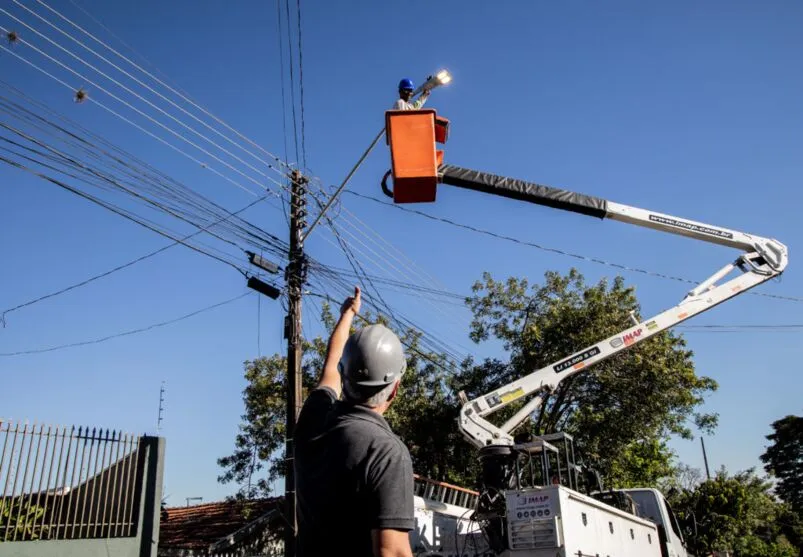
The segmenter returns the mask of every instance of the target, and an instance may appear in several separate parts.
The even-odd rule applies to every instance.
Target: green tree
[[[776,494],[783,500],[790,504],[796,513],[803,515],[803,417],[789,415],[771,424],[774,432],[766,437],[772,443],[760,458],[764,464],[765,470],[779,479],[775,489]]]
[[[714,551],[731,551],[737,557],[796,557],[799,550],[784,534],[783,524],[788,520],[788,507],[774,498],[770,492],[771,483],[764,478],[758,477],[752,469],[729,476],[723,468],[712,479],[699,483],[695,488],[675,493],[672,502],[682,523],[690,525],[692,516],[696,522],[696,534],[688,531],[687,536],[692,553],[706,555]]]
[[[456,422],[461,405],[456,394],[463,389],[471,399],[623,329],[629,322],[629,311],[640,312],[633,290],[625,286],[621,278],[587,287],[578,273],[572,270],[567,276],[547,272],[545,284],[530,288],[528,281],[512,278],[502,284],[486,275],[468,302],[474,316],[469,335],[475,341],[501,340],[508,357],[477,362],[470,359],[454,370],[447,368],[445,355],[426,352],[422,349],[418,330],[397,331],[407,347],[408,367],[398,397],[385,417],[409,448],[417,474],[467,486],[475,485],[477,477],[477,452],[462,438]],[[550,397],[528,426],[537,433],[564,430],[573,434],[585,456],[599,467],[609,485],[654,485],[656,480],[672,474],[672,455],[665,442],[670,434],[691,435],[688,424],[691,419],[706,430],[714,427],[717,417],[694,413],[706,393],[717,387],[713,380],[695,375],[690,353],[682,339],[670,333],[662,333],[568,381]],[[245,362],[246,387],[243,394],[245,410],[233,453],[218,460],[223,471],[218,480],[238,485],[240,495],[269,494],[271,481],[282,476],[285,414],[284,387],[285,358],[276,355]],[[303,366],[305,389],[312,387],[320,372],[326,345],[325,339],[317,338],[306,342]],[[328,331],[335,325],[327,306],[322,317]]]
[[[575,375],[561,383],[524,425],[537,435],[561,430],[571,433],[586,460],[594,463],[611,486],[651,485],[672,473],[672,454],[666,444],[670,434],[691,437],[690,421],[707,432],[716,426],[716,416],[696,413],[706,394],[717,388],[713,379],[696,376],[691,352],[685,348],[685,340],[671,332],[662,332],[598,364],[588,372]],[[627,287],[621,277],[588,286],[580,273],[573,269],[567,275],[547,271],[543,285],[531,285],[527,279],[510,278],[499,282],[487,273],[474,286],[469,305],[474,314],[469,337],[476,342],[499,341],[508,355],[507,361],[488,359],[480,363],[468,362],[461,373],[461,387],[472,398],[570,355],[629,326],[631,313],[641,319],[640,307],[632,287]],[[503,419],[511,415],[520,405],[499,412]]]

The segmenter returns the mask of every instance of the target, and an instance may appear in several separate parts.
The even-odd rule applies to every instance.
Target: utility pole
[[[285,495],[287,526],[287,532],[285,538],[285,557],[296,557],[296,532],[297,528],[294,462],[294,433],[297,419],[301,406],[302,374],[301,370],[302,356],[301,330],[302,326],[302,292],[306,277],[306,263],[303,248],[303,233],[306,226],[306,200],[308,179],[295,169],[291,175],[289,263],[286,269],[286,279],[289,305],[285,323],[285,337],[287,341],[287,402]]]

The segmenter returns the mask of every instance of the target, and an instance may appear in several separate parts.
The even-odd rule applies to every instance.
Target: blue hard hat
[[[403,78],[399,83],[399,90],[413,90],[415,89],[414,84],[412,80],[408,78]]]

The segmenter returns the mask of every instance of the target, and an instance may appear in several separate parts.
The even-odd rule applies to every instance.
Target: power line
[[[35,17],[70,39],[137,83],[195,120],[211,131],[245,152],[258,161],[264,162],[259,156],[235,142],[215,128],[211,126],[134,76],[111,61],[38,14],[23,5],[17,0],[12,0],[16,4],[30,13]],[[208,141],[233,157],[237,157],[182,123],[155,105],[135,93],[130,89],[102,72],[94,66],[50,39],[35,29],[4,10],[0,9],[4,13],[16,21],[29,28],[35,33],[55,46],[94,70],[125,90],[136,96],[148,104]]]
[[[141,54],[117,35],[109,28],[96,18],[87,10],[81,6],[74,0],[69,0],[71,4],[79,10],[97,25],[106,31],[111,37],[115,39],[132,53],[166,79],[170,79],[167,76],[152,64]]]
[[[262,147],[198,104],[188,96],[173,88],[131,60],[120,53],[109,45],[92,34],[50,6],[42,0],[35,0],[40,4],[63,20],[89,37],[141,72],[173,93],[218,123],[222,125],[239,137],[273,159],[280,163],[283,162],[279,158]],[[140,54],[140,58],[144,58]]]
[[[342,212],[345,214],[341,221],[357,230],[362,235],[390,258],[406,268],[421,281],[427,283],[437,290],[443,288],[443,284],[416,263],[393,244],[387,240],[384,236],[372,228],[346,207],[342,207]],[[378,241],[372,237],[378,238]],[[375,254],[374,250],[370,250]],[[325,192],[320,192],[325,195]],[[393,253],[394,251],[398,256]]]
[[[28,41],[20,39],[20,42],[94,87],[176,137],[182,140],[206,155],[262,188],[269,189],[261,182],[218,157],[203,147],[154,118],[80,73],[40,49]],[[134,95],[151,106],[155,106],[144,98],[128,89]],[[210,141],[214,145],[231,156],[229,152],[215,143]],[[115,83],[120,84],[101,72],[98,73]],[[270,180],[268,176],[256,169],[257,173]],[[23,57],[19,56],[12,52],[16,57],[28,61]],[[78,90],[66,84],[72,91]],[[254,169],[250,164],[244,162],[249,168]],[[4,27],[0,25],[0,30],[7,31]],[[204,138],[191,128],[187,128]],[[6,51],[11,52],[8,48],[2,47]],[[91,98],[87,99],[99,104]],[[184,125],[173,117],[168,115],[173,119]],[[233,157],[242,162],[237,156]],[[165,112],[157,107],[160,111]]]
[[[294,65],[294,61],[291,38],[290,8],[289,4],[289,0],[285,0],[288,41],[290,80],[290,87],[293,123],[294,132],[295,154],[296,161],[299,161],[299,154],[298,135],[296,109],[294,78],[294,73],[293,69]]]
[[[450,368],[435,360],[430,356],[422,352],[412,344],[400,338],[400,340],[404,346],[411,350],[425,360],[446,372],[450,374],[454,372],[454,368]],[[337,303],[339,302],[330,296],[314,292],[306,292],[310,295],[319,297],[333,303]],[[369,325],[377,324],[357,314],[358,319]]]
[[[303,166],[306,170],[307,166],[305,132],[305,116],[304,93],[303,64],[302,33],[301,10],[301,0],[297,0],[298,39],[299,73],[300,105],[301,127],[302,156]]]
[[[424,271],[419,271],[416,263],[378,233],[345,208],[342,208],[346,213],[340,221],[352,227],[362,237],[375,245],[386,255],[400,264],[401,270],[386,257],[376,251],[364,242],[347,228],[341,230],[380,259],[381,263],[368,256],[364,251],[356,249],[371,261],[376,264],[378,268],[387,272],[388,266],[400,274],[412,279],[413,283],[422,280],[435,286],[434,290],[439,290],[437,281]],[[364,228],[380,239],[386,245],[406,259],[411,263],[406,263],[396,256],[366,233],[360,226],[351,222],[349,216],[358,222]],[[329,226],[336,234],[333,222],[328,215],[323,215]],[[313,197],[320,208],[322,203],[313,195]],[[448,318],[446,314],[438,307],[437,311]],[[408,269],[412,274],[405,274]],[[321,193],[325,195],[322,189]]]
[[[534,248],[547,252],[553,253],[593,263],[664,279],[690,284],[697,285],[698,281],[628,266],[604,260],[549,247],[462,223],[443,217],[439,217],[417,210],[408,208],[351,190],[345,189],[346,193],[406,212],[418,215],[428,219],[499,239]],[[754,292],[749,293],[753,295],[795,302],[803,302],[803,297],[796,297]]]
[[[259,195],[238,182],[226,176],[219,171],[172,144],[110,108],[99,101],[92,98],[86,99],[104,110],[136,128],[191,160],[201,167],[211,171],[227,181],[249,193],[254,197]],[[0,44],[0,48],[47,76],[71,90],[75,92],[75,88],[51,74],[39,66]],[[257,182],[262,188],[262,185]]]
[[[791,329],[764,329],[758,330],[736,329],[693,329],[685,331],[690,334],[697,334],[701,333],[706,334],[728,334],[749,333],[753,334],[758,333],[790,333],[799,332],[799,330]]]
[[[392,269],[399,275],[408,278],[415,284],[416,278],[412,275],[406,273],[404,265],[402,271],[391,262],[381,255],[376,253],[372,248],[364,243],[347,229],[343,229],[344,232],[356,240],[356,242],[368,249],[372,253],[379,256],[380,262],[364,251],[356,247],[354,249],[361,254],[377,267],[380,272],[384,272],[390,274],[388,269]],[[448,313],[439,305],[432,305],[428,307],[452,322],[459,325],[462,323],[458,317],[456,317],[452,309]],[[328,225],[331,230],[336,234],[336,229],[327,216],[326,217]],[[335,245],[325,236],[323,236],[324,240]],[[344,237],[338,243],[346,242]]]
[[[281,98],[282,133],[284,161],[286,166],[289,167],[288,162],[287,129],[286,100],[285,90],[286,88],[285,81],[285,69],[284,57],[282,25],[281,0],[276,0],[277,16],[277,43],[279,55],[279,66]],[[290,225],[290,220],[287,206],[290,202],[289,193],[286,188],[282,192],[282,209],[285,216],[285,220],[288,226]],[[285,193],[287,196],[287,205],[284,201]]]
[[[148,224],[145,220],[132,214],[128,213],[124,210],[108,202],[102,200],[92,195],[77,189],[69,185],[62,181],[32,169],[16,161],[7,158],[7,157],[0,155],[0,161],[45,180],[83,198],[93,202],[111,211],[172,240],[176,241],[189,248],[232,267],[242,274],[246,274],[242,268],[233,263],[185,242],[152,225]]]
[[[338,232],[327,214],[325,217],[328,226],[337,240],[337,243],[333,242],[326,236],[322,236],[323,239],[337,248],[340,248],[345,254],[353,271],[353,276],[360,280],[365,291],[369,292],[365,282],[366,280],[376,292],[385,309],[386,313],[393,318],[394,311],[385,301],[374,284],[373,276],[367,274],[360,264],[352,262],[352,259],[356,260],[352,250],[348,243]],[[439,313],[454,323],[459,324],[459,319],[451,319],[455,316],[447,314],[439,305],[430,305],[429,308],[433,308]],[[383,266],[363,251],[356,247],[356,250],[377,266],[378,269],[383,270],[387,273],[387,266]],[[399,274],[404,275],[404,272],[396,268],[393,264],[388,262],[389,266],[396,270]],[[357,240],[360,244],[364,245],[358,238]],[[357,266],[361,267],[359,271],[355,268]],[[349,233],[347,229],[345,233]],[[369,250],[373,252],[369,246]]]
[[[8,357],[43,353],[61,350],[76,347],[100,343],[125,336],[129,336],[162,327],[182,321],[211,310],[234,302],[242,298],[253,294],[253,292],[246,292],[235,297],[200,309],[176,318],[143,327],[122,332],[94,339],[40,349],[36,349],[4,353],[0,353],[0,357]]]
[[[394,312],[390,306],[384,300],[376,287],[371,283],[370,279],[363,279],[361,275],[366,275],[365,271],[359,263],[355,265],[352,261],[353,254],[344,239],[340,237],[329,215],[323,214],[323,217],[338,242],[336,246],[341,248],[344,252],[356,276],[362,281],[367,280],[376,291],[380,301],[385,308],[392,320],[404,323],[394,316]],[[457,361],[463,359],[456,355],[452,352],[450,352],[449,345],[436,339],[435,339],[439,345],[439,351],[447,353]],[[410,327],[414,327],[420,330],[424,330],[408,320],[403,326]],[[448,318],[448,317],[439,306],[435,305],[434,307],[442,314]],[[368,290],[363,282],[363,288],[367,297]],[[320,201],[313,195],[313,199],[321,206]],[[323,238],[330,243],[332,243],[325,235]],[[364,245],[361,241],[357,238],[358,242]],[[378,265],[378,268],[382,269],[382,265]],[[360,267],[360,271],[357,270],[356,266]],[[346,230],[350,236],[355,237]],[[374,253],[372,249],[368,248]],[[390,265],[394,267],[391,262]],[[364,256],[366,254],[362,252]]]
[[[0,322],[4,327],[6,324],[6,315],[12,312],[35,304],[42,301],[68,292],[86,285],[141,262],[180,244],[182,242],[176,241],[163,247],[118,266],[72,285],[28,301],[3,311],[0,315]],[[183,242],[206,231],[206,229],[202,229],[182,238]],[[263,199],[258,199],[245,207],[231,214],[233,216],[244,211]],[[220,222],[211,224],[208,228],[214,226]]]
[[[58,163],[76,167],[87,174],[88,178],[101,180],[103,184],[109,184],[140,200],[144,201],[152,207],[158,208],[167,213],[198,228],[202,228],[197,223],[156,201],[123,185],[120,181],[111,176],[107,175],[71,158],[67,155],[20,131],[0,122],[0,127],[11,131],[31,142],[48,150],[55,156],[48,155],[25,146],[7,138],[0,137],[1,140],[14,145]],[[75,178],[77,177],[65,171],[10,150],[5,150],[30,161]],[[236,247],[233,241],[226,239],[215,233],[209,232],[213,236]],[[142,224],[143,219],[131,219]],[[226,211],[227,217],[231,215]]]
[[[425,329],[398,312],[396,310],[395,317],[391,316],[391,321],[400,329],[412,329],[418,331],[422,336],[421,343],[428,346],[433,351],[445,354],[455,362],[462,361],[465,357],[453,351],[448,343],[441,340],[431,333],[428,333]],[[352,290],[352,285],[341,278],[336,278],[332,277],[331,281],[335,284],[345,293],[350,293]],[[381,313],[381,309],[378,303],[373,300],[373,296],[368,292],[363,292],[363,297],[366,304],[373,307],[377,313]]]
[[[412,290],[417,292],[439,296],[456,300],[464,301],[469,296],[449,291],[429,288],[415,283],[401,281],[373,275],[369,275],[373,281],[390,286],[396,286],[400,288]],[[351,271],[330,265],[325,265],[316,261],[311,261],[311,267],[325,273],[332,273],[344,275],[349,275],[353,272]]]
[[[22,98],[30,104],[63,123],[58,125],[46,116],[42,116],[17,103],[0,96],[0,111],[64,143],[70,147],[75,147],[98,162],[108,164],[116,170],[120,170],[136,181],[136,187],[155,188],[156,193],[151,194],[189,203],[207,217],[221,218],[225,228],[252,244],[255,239],[274,247],[271,251],[283,254],[286,248],[286,242],[239,217],[230,221],[220,215],[230,217],[232,213],[183,184],[170,177],[128,152],[27,95],[12,85],[0,80],[0,85]],[[89,163],[75,161],[75,155],[68,155],[10,126],[3,124],[6,128],[38,145],[42,145],[60,157],[56,163],[74,166],[91,178],[107,179],[101,172],[89,168]],[[268,195],[261,197],[263,201],[276,208],[267,198],[279,195],[268,189]],[[175,209],[186,215],[191,214],[177,204]],[[68,127],[74,127],[79,131],[70,131]],[[38,153],[49,160],[54,158]]]
[[[276,0],[277,14],[277,36],[279,56],[279,69],[281,89],[281,108],[283,131],[284,152],[285,164],[287,161],[287,140],[286,107],[285,86],[284,57],[284,50],[282,40],[282,24],[281,1]]]
[[[64,153],[12,127],[0,122],[0,126],[47,150],[52,156],[30,148],[3,137],[0,140],[4,141],[54,161],[60,164],[74,167],[85,173],[88,177],[98,179],[118,188],[136,198],[164,211],[173,216],[193,225],[198,226],[185,217],[181,216],[174,210],[167,207],[124,185],[119,181],[70,157]],[[237,245],[230,241],[216,234],[212,234],[219,239],[232,245]],[[49,168],[57,170],[51,166]]]

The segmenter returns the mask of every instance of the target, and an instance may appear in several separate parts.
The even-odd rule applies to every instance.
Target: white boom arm
[[[565,379],[586,370],[595,364],[656,334],[680,323],[781,274],[788,263],[787,247],[778,241],[611,202],[606,202],[604,217],[636,225],[690,237],[695,239],[736,248],[746,252],[691,290],[679,304],[561,360],[550,364],[491,392],[469,401],[460,393],[464,403],[460,412],[459,426],[466,439],[477,447],[513,444],[512,431],[540,406],[544,394],[552,391]],[[533,398],[499,428],[484,418],[515,401],[534,394]],[[739,269],[743,273],[720,284],[734,269]],[[460,186],[471,188],[464,182]]]

